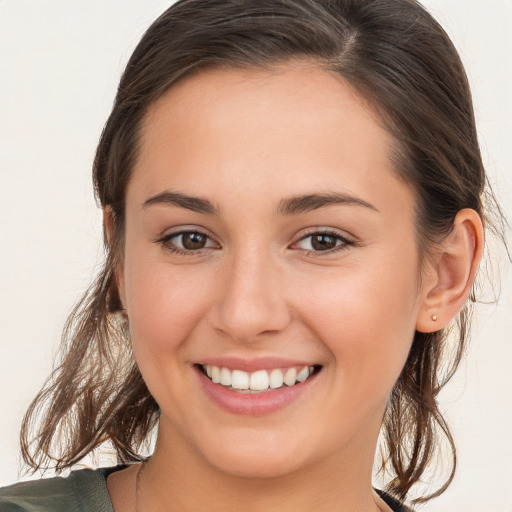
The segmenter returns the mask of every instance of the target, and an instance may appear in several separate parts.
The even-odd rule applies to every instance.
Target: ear
[[[103,227],[105,242],[109,250],[111,255],[113,255],[117,249],[114,242],[115,238],[114,233],[115,230],[114,213],[111,208],[108,206],[103,208]],[[115,275],[115,281],[122,309],[125,309],[125,296],[124,275],[122,259],[114,256],[112,259],[115,263],[114,273]]]
[[[416,325],[416,330],[425,333],[437,331],[447,326],[450,321],[457,315],[468,297],[482,256],[484,239],[483,226],[481,219],[477,212],[471,209],[462,209],[455,217],[452,231],[443,241],[430,266],[424,283],[421,303]]]

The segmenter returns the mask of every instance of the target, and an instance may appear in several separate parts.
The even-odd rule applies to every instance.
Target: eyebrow
[[[170,191],[165,191],[146,200],[142,207],[143,209],[153,205],[162,204],[173,205],[199,213],[210,215],[219,215],[221,210],[210,201],[204,198],[196,197]]]
[[[281,200],[275,212],[279,215],[294,215],[304,213],[332,205],[350,205],[361,206],[377,212],[379,211],[375,206],[359,198],[350,195],[337,193],[316,193],[297,196]],[[144,209],[153,205],[173,205],[199,213],[209,215],[220,216],[220,208],[207,199],[170,191],[164,191],[146,200],[141,208]]]
[[[332,205],[350,205],[361,206],[377,212],[379,211],[375,206],[359,198],[347,194],[331,193],[321,193],[319,194],[308,194],[294,197],[287,199],[283,199],[278,206],[277,213],[281,215],[291,215],[304,213]]]

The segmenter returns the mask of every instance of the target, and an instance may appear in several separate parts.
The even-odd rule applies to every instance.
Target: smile
[[[298,367],[265,369],[259,370],[252,373],[238,369],[230,369],[213,365],[201,365],[201,369],[214,384],[218,384],[232,390],[248,394],[266,392],[286,387],[290,387],[305,381],[321,368],[315,365]]]

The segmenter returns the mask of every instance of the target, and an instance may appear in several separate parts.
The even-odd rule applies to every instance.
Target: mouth
[[[286,388],[290,388],[305,382],[314,375],[320,372],[322,365],[314,365],[294,366],[286,368],[281,368],[263,369],[252,372],[248,372],[240,369],[232,369],[219,366],[198,364],[197,367],[213,384],[217,384],[228,390],[244,394],[258,394],[271,392]]]

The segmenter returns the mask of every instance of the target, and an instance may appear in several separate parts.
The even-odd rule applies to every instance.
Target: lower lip
[[[221,408],[229,412],[240,415],[263,415],[275,412],[286,407],[296,400],[307,391],[316,379],[318,373],[315,373],[306,380],[289,387],[284,387],[273,390],[253,394],[237,392],[219,384],[214,384],[200,369],[196,367],[200,382],[207,396],[217,405]]]

